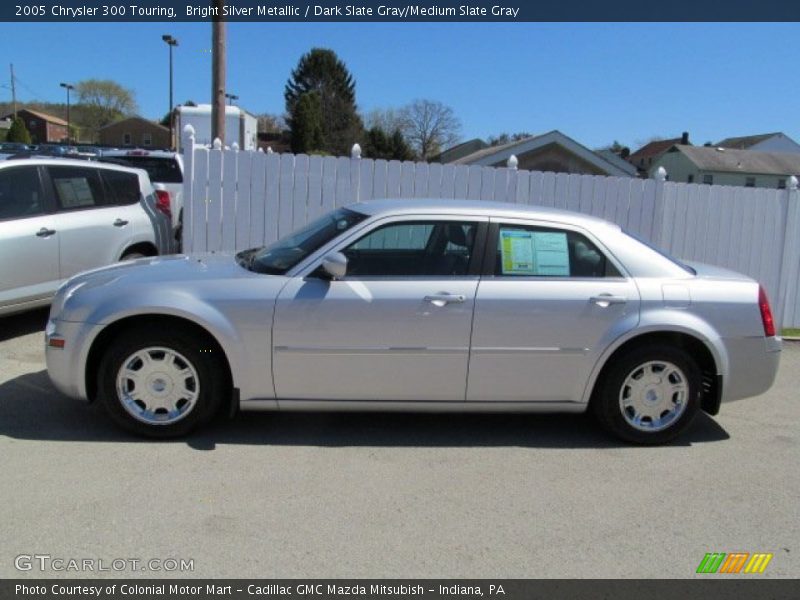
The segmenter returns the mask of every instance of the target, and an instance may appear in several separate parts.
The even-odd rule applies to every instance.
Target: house
[[[168,127],[141,117],[136,116],[120,120],[100,128],[98,132],[99,143],[106,146],[121,147],[170,148],[170,131]]]
[[[800,154],[784,152],[760,152],[713,147],[704,147],[682,145],[678,144],[666,151],[653,165],[650,170],[651,178],[659,167],[665,167],[669,181],[678,182],[785,189],[788,177],[800,174]]]
[[[28,109],[18,109],[17,116],[22,119],[31,137],[31,142],[35,144],[50,143],[59,143],[67,140],[67,131],[68,125],[66,121],[58,117],[41,112]],[[2,117],[3,120],[8,119],[13,119],[13,113]]]
[[[761,152],[785,152],[800,153],[800,145],[788,136],[781,132],[761,134],[739,137],[729,137],[719,142],[714,146],[729,149],[734,149],[747,150]]]
[[[650,169],[662,154],[677,144],[684,145],[690,145],[688,132],[683,132],[681,137],[677,138],[651,141],[635,151],[627,157],[627,161],[636,168],[640,176],[647,177]]]
[[[461,143],[446,150],[431,159],[431,162],[446,163],[450,163],[483,149],[489,147],[489,144],[480,138],[475,138]]]
[[[513,154],[518,160],[518,168],[529,170],[627,177],[635,176],[635,170],[629,165],[620,164],[620,160],[613,160],[592,151],[559,131],[555,130],[548,133],[530,137],[504,145],[487,147],[446,162],[458,165],[480,165],[500,167],[506,166],[508,158]],[[443,152],[444,156],[456,148]]]

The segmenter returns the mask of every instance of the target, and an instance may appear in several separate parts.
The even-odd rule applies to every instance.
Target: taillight
[[[776,335],[773,316],[766,293],[763,287],[759,286],[759,306],[761,314],[764,331],[767,337],[772,337]]]
[[[157,196],[156,208],[167,216],[171,218],[170,195],[168,191],[162,190],[156,190],[156,198]]]

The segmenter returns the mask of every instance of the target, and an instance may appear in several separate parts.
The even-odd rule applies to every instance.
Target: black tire
[[[199,337],[193,332],[178,328],[144,327],[122,331],[109,345],[98,369],[98,396],[113,421],[125,429],[136,434],[153,438],[171,438],[183,436],[214,417],[231,391],[231,384],[217,346]],[[144,352],[147,348],[150,356],[157,360],[160,355],[155,349],[163,348],[175,353],[177,368],[185,368],[187,364],[195,372],[183,381],[183,386],[199,390],[195,395],[194,405],[184,409],[186,413],[170,422],[165,408],[148,413],[153,417],[147,422],[146,404],[142,402],[135,406],[129,401],[130,410],[126,407],[117,388],[117,377],[124,363],[135,368],[142,361],[129,360],[136,352]],[[167,375],[169,389],[179,390],[178,385]],[[165,388],[162,375],[156,373],[149,378],[161,378],[155,381]],[[139,420],[131,413],[138,409],[143,411]],[[187,397],[179,398],[178,403],[191,404]],[[157,417],[169,422],[154,422]],[[160,417],[156,416],[159,411],[164,411]],[[180,397],[180,392],[176,390],[175,395]]]
[[[628,442],[647,445],[663,444],[677,437],[689,426],[699,410],[701,402],[701,372],[691,355],[681,348],[665,345],[654,345],[637,348],[614,360],[598,383],[592,402],[593,412],[603,427],[611,433]],[[640,407],[644,402],[653,402],[645,408],[655,413],[662,410],[663,428],[657,428],[661,422],[649,416],[644,417],[638,429],[631,422],[637,413],[635,407],[629,406],[623,409],[622,394]],[[658,376],[659,363],[668,363],[677,368],[677,372],[669,369],[661,371],[668,374],[670,383],[677,383],[682,380],[686,389],[685,393],[663,394],[656,383],[668,378]],[[642,393],[636,396],[631,385],[626,385],[626,381],[635,383],[637,376],[642,379]],[[644,381],[645,376],[653,378],[653,384],[648,391]],[[680,398],[681,409],[677,410],[670,416],[676,404],[674,398]],[[641,398],[641,402],[634,402],[633,397]]]
[[[127,251],[121,257],[120,261],[125,261],[134,260],[148,256],[138,251]]]

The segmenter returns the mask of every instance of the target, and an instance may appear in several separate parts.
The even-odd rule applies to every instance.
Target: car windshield
[[[285,238],[281,239],[266,247],[248,250],[238,253],[237,259],[241,265],[255,272],[269,274],[283,274],[328,242],[367,218],[367,215],[349,209],[341,208],[335,210],[312,222]]]
[[[152,182],[157,183],[182,183],[183,179],[180,167],[175,158],[165,157],[127,155],[125,156],[114,156],[113,161],[122,164],[126,164],[136,168],[144,169],[148,174]]]

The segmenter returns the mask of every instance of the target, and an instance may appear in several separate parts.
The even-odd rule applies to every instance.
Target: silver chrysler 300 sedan
[[[603,220],[559,210],[484,202],[393,200],[354,204],[332,212],[268,247],[243,251],[235,256],[209,255],[142,259],[77,275],[58,290],[46,332],[48,374],[61,392],[86,401],[100,400],[117,423],[137,433],[157,437],[182,436],[222,410],[354,410],[566,412],[592,411],[604,427],[629,442],[662,443],[683,432],[700,409],[716,415],[721,402],[761,394],[774,382],[781,349],[766,296],[757,282],[733,272],[698,264],[683,265]]]

